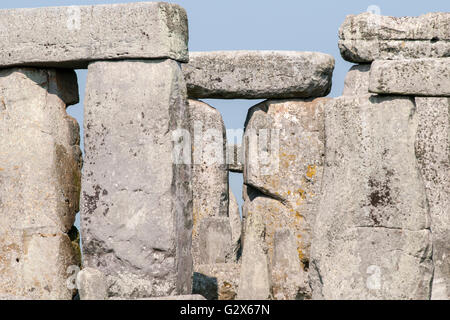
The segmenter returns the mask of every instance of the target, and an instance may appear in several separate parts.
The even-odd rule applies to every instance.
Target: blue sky
[[[345,76],[351,64],[344,61],[340,56],[337,44],[338,40],[338,30],[346,15],[364,12],[371,6],[378,6],[382,15],[401,16],[415,16],[436,11],[450,12],[450,0],[395,0],[343,0],[339,1],[325,0],[308,1],[296,0],[179,0],[166,2],[176,3],[185,8],[188,14],[190,34],[189,49],[193,51],[232,50],[279,50],[316,51],[331,54],[337,60],[333,80],[332,97],[341,95]],[[204,100],[220,111],[227,128],[235,129],[243,127],[248,108],[261,100]],[[1,1],[0,8],[10,8],[117,3],[136,2],[140,1],[112,0],[17,0],[13,1]],[[83,118],[83,104],[86,75],[86,70],[77,70],[80,92],[80,104],[69,107],[68,112],[82,124]],[[230,174],[230,184],[241,205],[242,176],[238,174]]]

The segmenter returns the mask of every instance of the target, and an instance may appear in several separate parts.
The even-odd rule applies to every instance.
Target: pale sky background
[[[382,15],[399,16],[415,16],[431,12],[450,12],[450,0],[339,0],[317,0],[313,1],[291,0],[174,0],[169,2],[176,3],[185,8],[188,14],[190,34],[189,49],[193,51],[234,50],[277,50],[316,51],[331,54],[336,60],[331,97],[339,96],[342,92],[345,75],[351,65],[341,58],[338,48],[338,30],[346,15],[364,12],[371,6],[378,6]],[[262,100],[209,100],[203,100],[210,104],[221,112],[227,128],[235,129],[242,128],[249,107]],[[137,2],[143,1],[111,0],[23,0],[7,1],[1,0],[0,8],[13,8],[78,5]],[[84,92],[87,70],[77,70],[80,94],[80,104],[68,108],[68,112],[77,119],[82,129]],[[242,175],[230,173],[230,184],[240,204],[242,205]]]

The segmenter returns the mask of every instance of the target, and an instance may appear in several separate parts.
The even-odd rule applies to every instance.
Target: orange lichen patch
[[[309,179],[311,179],[315,176],[317,172],[317,168],[316,165],[308,165],[306,175]]]
[[[0,171],[4,171],[5,169],[4,168],[0,168]]]

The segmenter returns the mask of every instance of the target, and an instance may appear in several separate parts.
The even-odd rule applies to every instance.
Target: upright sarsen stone
[[[65,283],[71,275],[68,268],[78,264],[75,253],[68,234],[74,222],[79,205],[81,170],[81,152],[79,146],[79,128],[77,122],[65,112],[67,105],[78,103],[78,89],[76,76],[74,70],[60,70],[25,68],[16,68],[0,70],[0,276],[0,293],[26,297],[32,299],[71,299],[74,291]]]
[[[434,273],[431,299],[447,300],[450,299],[450,174],[450,98],[415,98],[418,121],[418,129],[416,141],[416,154],[424,181],[431,219],[431,229],[433,241],[433,253]]]
[[[193,169],[192,179],[193,197],[193,231],[192,250],[194,265],[216,263],[215,259],[220,257],[212,257],[205,251],[207,242],[213,240],[215,232],[209,233],[207,226],[215,226],[224,232],[219,232],[214,244],[210,247],[220,247],[227,251],[231,248],[231,235],[230,224],[228,220],[228,174],[226,162],[226,131],[220,112],[211,106],[199,100],[189,100],[189,110],[191,134]],[[227,218],[224,220],[211,222],[215,218]],[[199,232],[202,227],[207,234]],[[225,234],[229,232],[229,241]]]
[[[59,7],[14,9],[10,10],[0,10],[0,67],[21,65],[32,66],[50,66],[70,68],[86,68],[90,61],[102,60],[166,58],[182,61],[188,61],[188,52],[187,47],[188,33],[187,16],[185,10],[178,5],[161,2],[140,2],[138,3]]]
[[[351,67],[347,74],[345,78],[343,93],[342,96],[363,95],[367,95],[369,92],[369,77],[371,66],[371,64],[362,64],[360,65],[355,65]]]
[[[429,299],[433,274],[432,251],[432,234],[430,230],[430,218],[425,190],[415,153],[415,143],[418,125],[418,119],[413,98],[409,97],[363,96],[342,97],[330,100],[324,107],[325,117],[326,152],[321,196],[312,243],[310,270],[311,285],[314,299]]]
[[[320,194],[325,147],[323,104],[327,98],[308,100],[271,100],[260,103],[249,110],[244,135],[244,184],[244,203],[243,214],[245,230],[255,230],[249,223],[260,220],[247,220],[250,215],[261,216],[265,227],[264,240],[273,288],[274,298],[281,299],[304,299],[310,296],[309,287],[306,281],[309,267],[311,239]],[[248,233],[244,233],[242,258],[243,270],[252,266],[244,266],[245,263],[254,263],[247,256],[257,249],[251,247],[255,242],[247,243]],[[284,284],[286,276],[296,281],[290,289]],[[276,234],[279,234],[278,241],[281,245],[275,250]],[[259,294],[254,292],[255,297]]]
[[[191,253],[192,211],[191,164],[188,157],[185,162],[177,162],[178,157],[173,157],[174,144],[190,135],[178,135],[173,143],[175,129],[183,129],[189,132],[188,110],[185,85],[179,63],[171,60],[134,61],[98,62],[89,65],[85,105],[85,162],[82,185],[82,214],[81,219],[84,260],[84,266],[95,268],[104,273],[107,279],[108,297],[138,298],[186,294],[191,293],[192,263]]]

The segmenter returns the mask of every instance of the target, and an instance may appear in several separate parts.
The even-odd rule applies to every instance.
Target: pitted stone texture
[[[343,58],[348,61],[359,63],[367,63],[381,59],[410,59],[431,57],[435,58],[450,57],[450,13],[431,13],[417,17],[404,17],[400,18],[394,17],[376,15],[371,13],[364,13],[357,15],[351,15],[347,16],[339,31],[339,47]]]
[[[193,228],[192,252],[194,264],[214,263],[208,259],[204,260],[208,254],[204,252],[205,247],[200,244],[200,238],[202,235],[199,230],[204,220],[213,217],[228,217],[228,172],[226,166],[226,134],[225,127],[220,112],[214,108],[207,104],[197,100],[189,100],[189,106],[191,134],[192,140],[193,178],[192,186],[193,190],[193,219],[194,223]],[[230,243],[222,245],[229,247]]]
[[[274,224],[279,228],[286,228],[292,231],[293,236],[297,239],[298,253],[306,270],[308,264],[311,233],[316,214],[321,185],[325,147],[323,105],[327,98],[323,99],[282,101],[265,101],[251,108],[247,117],[244,138],[245,163],[244,168],[244,183],[257,189],[264,194],[277,202],[273,210],[267,211],[273,214]],[[268,234],[268,238],[273,237],[276,227]],[[256,208],[259,214],[266,214]],[[271,221],[268,216],[265,221]],[[268,250],[272,250],[271,244]]]
[[[240,213],[239,206],[235,197],[230,187],[229,190],[229,218],[231,229],[232,244],[233,260],[237,261],[240,259],[242,248],[241,242],[242,230],[242,223]]]
[[[0,218],[0,293],[36,299],[71,299],[73,292],[66,285],[66,280],[70,275],[66,273],[68,267],[76,264],[70,240],[66,233],[72,228],[78,208],[81,172],[81,152],[79,146],[79,129],[77,121],[66,114],[66,103],[72,103],[78,99],[76,77],[73,70],[49,70],[29,68],[14,68],[0,70]]]
[[[331,100],[325,106],[326,158],[321,197],[312,244],[310,271],[311,285],[314,299],[429,299],[433,269],[431,257],[432,253],[432,244],[429,215],[425,190],[414,151],[418,122],[413,98],[366,95],[358,97],[343,97]]]
[[[242,149],[242,145],[232,144],[228,144],[227,147],[227,161],[228,171],[239,173],[243,173],[243,164]]]
[[[240,275],[239,285],[237,297],[238,300],[267,300],[272,298],[272,293],[271,276],[266,236],[266,224],[264,215],[259,212],[255,212],[249,211],[246,218],[245,229],[245,237]]]
[[[431,220],[431,227],[433,242],[433,250],[434,274],[431,299],[435,299],[450,300],[450,176],[449,178],[450,166],[449,162],[450,156],[450,98],[415,98],[418,121],[419,122],[416,146],[416,154],[425,184],[426,193],[430,210]]]
[[[187,43],[188,37],[187,14],[180,6],[161,2],[84,6],[56,7],[27,9],[0,10],[0,45],[3,49],[0,53],[0,67],[21,65],[34,66],[78,68],[87,68],[89,61],[141,58],[169,58],[186,62],[188,58]]]
[[[68,281],[70,277],[70,267],[76,266],[76,261],[70,240],[66,233],[48,233],[33,231],[32,229],[24,230],[5,230],[2,228],[0,235],[0,286],[2,294],[21,296],[35,300],[39,299],[50,300],[71,300],[75,292],[67,286]]]
[[[323,96],[327,95],[331,88],[331,79],[334,67],[334,58],[327,54],[310,52],[276,51],[220,51],[216,52],[189,52],[189,64],[183,66],[188,89],[188,96],[196,98],[214,98],[229,99],[242,98],[246,99],[259,98],[301,98]]]
[[[351,67],[345,78],[343,94],[344,96],[361,95],[367,95],[369,92],[369,77],[371,65],[369,64],[364,64],[360,65],[355,65]]]
[[[240,265],[231,263],[224,264],[219,264],[199,265],[195,267],[193,281],[193,293],[197,293],[203,296],[208,300],[235,300],[237,295],[239,284]]]
[[[192,264],[191,250],[192,212],[191,164],[176,164],[172,155],[174,130],[178,128],[189,129],[185,84],[179,64],[171,60],[134,61],[98,62],[89,65],[85,105],[85,165],[83,169],[81,226],[82,232],[84,266],[98,269],[106,275],[108,286],[108,297],[141,298],[191,293]]]
[[[375,93],[420,96],[429,96],[433,97],[444,96],[450,96],[450,58],[432,59],[420,59],[398,60],[394,61],[386,60],[375,61],[372,65],[370,72],[370,80],[369,91]]]
[[[60,71],[52,70],[15,68],[0,70],[0,178],[2,182],[0,186],[1,201],[0,210],[2,217],[1,225],[7,229],[29,230],[39,232],[68,232],[74,223],[75,215],[79,209],[79,198],[81,173],[81,152],[79,146],[79,126],[75,119],[66,114],[66,104],[61,97],[75,96],[77,92],[65,93],[77,87],[75,73],[71,71]],[[67,82],[73,81],[69,87],[63,85],[65,81],[57,80],[67,76]]]
[[[234,262],[236,259],[234,255],[232,236],[232,232],[229,217],[225,217],[223,218],[205,218],[200,223],[199,229],[198,244],[200,249],[196,260],[196,264],[210,264],[230,262]]]
[[[76,282],[80,299],[81,300],[105,300],[107,297],[107,284],[105,275],[101,271],[91,268],[85,268],[79,272],[77,276]]]
[[[307,273],[304,272],[297,249],[297,240],[293,233],[288,229],[278,230],[274,234],[273,255],[272,278],[274,300],[301,300],[310,298],[311,294],[309,286]]]

